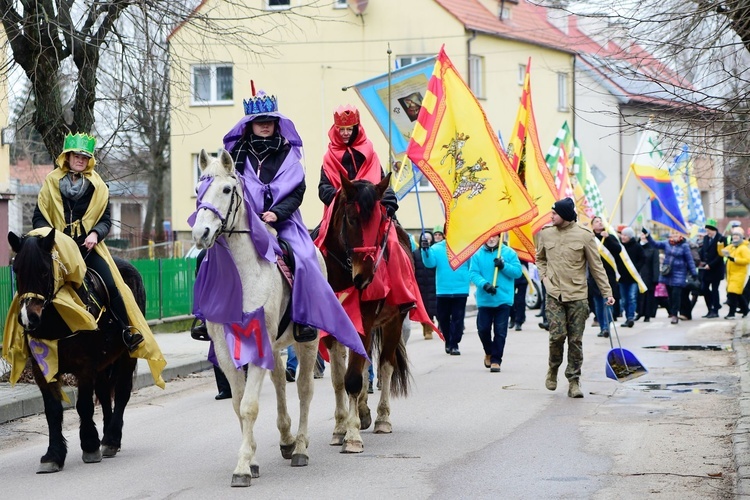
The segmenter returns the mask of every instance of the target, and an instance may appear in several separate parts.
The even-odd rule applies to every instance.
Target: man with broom
[[[552,207],[551,219],[552,225],[545,228],[539,233],[536,252],[536,264],[547,293],[546,313],[549,324],[549,366],[545,385],[548,390],[556,391],[558,370],[562,362],[566,338],[568,342],[568,362],[565,375],[569,382],[568,396],[572,398],[583,398],[580,386],[580,378],[583,359],[582,338],[586,320],[589,315],[587,281],[586,276],[587,266],[608,306],[612,306],[615,302],[598,250],[592,231],[577,224],[577,217],[574,200],[568,197],[556,202]]]

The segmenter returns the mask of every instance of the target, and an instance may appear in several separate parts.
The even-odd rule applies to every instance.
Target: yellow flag
[[[443,49],[440,50],[406,154],[431,182],[443,202],[446,213],[445,235],[450,265],[455,269],[470,257],[491,236],[531,222],[538,212],[525,188],[500,147],[499,142],[479,103],[459,75]]]
[[[509,246],[517,252],[520,258],[531,262],[535,262],[535,248],[533,240],[533,236],[549,222],[552,206],[557,200],[557,190],[552,172],[546,162],[540,146],[533,109],[530,82],[530,68],[531,62],[530,57],[527,64],[521,99],[513,131],[508,142],[508,156],[512,167],[518,174],[522,182],[538,209],[538,213],[528,225],[514,229],[509,235]]]

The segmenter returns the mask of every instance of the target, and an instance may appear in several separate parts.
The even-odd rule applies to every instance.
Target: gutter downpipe
[[[472,85],[471,62],[471,42],[476,39],[477,35],[476,30],[472,30],[472,35],[467,41],[467,84],[471,90]]]
[[[573,63],[572,86],[572,131],[572,135],[575,140],[576,137],[576,121],[577,117],[576,108],[576,87],[577,65],[577,53],[573,53]]]
[[[624,189],[623,166],[623,115],[622,104],[618,104],[619,111],[618,116],[618,122],[619,131],[618,135],[619,141],[619,177],[620,191],[624,193]],[[619,207],[620,213],[620,220],[624,220],[624,204],[621,203]],[[613,217],[616,214],[612,214]]]

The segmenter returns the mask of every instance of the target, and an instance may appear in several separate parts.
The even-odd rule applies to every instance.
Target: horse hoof
[[[344,441],[345,434],[338,434],[334,433],[331,440],[329,444],[332,446],[339,446],[343,445]]]
[[[84,451],[82,454],[82,458],[84,463],[97,463],[101,462],[102,458],[102,453],[100,449],[96,449],[96,450],[92,452],[88,452]]]
[[[392,433],[392,424],[388,422],[380,421],[375,423],[375,426],[373,432],[376,434],[388,434]]]
[[[372,423],[372,419],[370,414],[368,411],[368,413],[360,417],[360,430],[365,430],[369,428]]]
[[[233,474],[231,483],[231,487],[249,487],[251,484],[251,476],[246,474]]]
[[[38,469],[37,474],[53,473],[61,471],[63,467],[55,462],[41,462]]]
[[[347,441],[342,445],[341,453],[349,454],[360,453],[364,451],[363,443],[360,441]]]
[[[250,465],[251,473],[252,478],[260,478],[259,465]]]
[[[103,445],[101,449],[102,455],[105,458],[110,458],[115,457],[118,452],[121,449],[118,447],[107,445]]]
[[[293,442],[292,444],[286,445],[280,445],[281,454],[284,459],[291,459],[293,455],[293,453],[295,446]]]
[[[301,454],[295,454],[292,456],[291,465],[293,467],[303,467],[308,465],[309,460],[308,456]]]

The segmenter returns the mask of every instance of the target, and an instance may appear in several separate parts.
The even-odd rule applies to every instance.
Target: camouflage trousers
[[[563,302],[547,294],[546,301],[546,314],[549,325],[549,369],[556,374],[563,360],[566,337],[568,344],[568,363],[564,374],[569,381],[576,380],[580,378],[583,355],[582,339],[586,321],[590,312],[587,299],[569,302]]]

